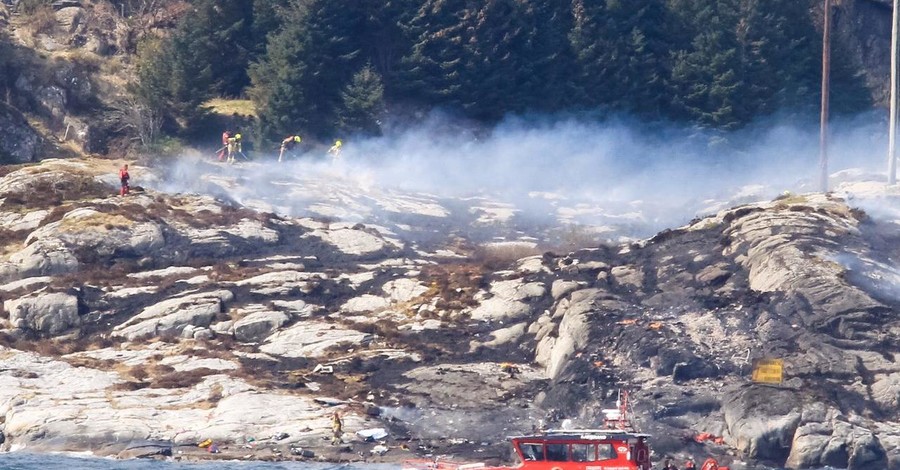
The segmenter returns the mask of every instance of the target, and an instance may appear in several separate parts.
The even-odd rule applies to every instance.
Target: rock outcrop
[[[36,160],[41,140],[38,134],[27,122],[21,113],[4,103],[0,103],[0,131],[4,137],[0,142],[0,163],[24,163]]]
[[[898,421],[900,366],[895,361],[900,280],[890,261],[900,254],[895,217],[872,218],[835,195],[797,195],[728,209],[641,241],[537,256],[517,245],[503,263],[474,251],[455,234],[443,238],[413,225],[474,227],[471,243],[494,243],[479,212],[423,197],[417,212],[412,199],[371,198],[381,208],[404,207],[419,215],[381,215],[377,224],[349,223],[255,211],[203,195],[168,195],[150,190],[121,199],[93,164],[49,161],[0,177],[0,230],[3,236],[0,330],[0,409],[5,449],[82,450],[123,457],[163,455],[210,438],[261,459],[260,439],[287,458],[303,458],[299,447],[325,460],[367,453],[375,443],[352,437],[354,430],[385,427],[387,444],[401,438],[413,452],[504,456],[505,436],[563,420],[593,427],[620,387],[629,388],[642,428],[656,435],[657,455],[713,455],[799,469],[832,466],[853,469],[900,469]],[[775,386],[750,382],[754,359],[782,358],[786,380]],[[350,455],[330,446],[330,415],[336,409],[344,413]],[[879,208],[900,198],[879,186]],[[846,186],[856,204],[866,206],[861,187]],[[392,447],[384,459],[409,457],[408,453]],[[499,223],[492,230],[516,232]]]

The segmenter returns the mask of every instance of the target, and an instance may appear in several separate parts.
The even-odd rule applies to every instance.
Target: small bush
[[[46,7],[39,7],[25,19],[25,26],[30,32],[32,37],[35,37],[40,34],[50,34],[54,32],[58,25],[54,10],[48,6]]]
[[[46,9],[51,7],[52,0],[19,0],[17,7],[18,11],[27,15],[32,14],[41,9]]]
[[[133,366],[128,370],[128,374],[133,378],[139,381],[142,381],[149,377],[149,373],[145,365],[141,364],[142,365],[137,365]]]
[[[182,154],[185,147],[182,140],[171,137],[165,136],[157,139],[153,142],[145,147],[141,152],[152,160],[163,158],[169,158],[176,157]]]
[[[146,388],[150,385],[144,382],[130,381],[125,382],[121,382],[113,385],[109,388],[114,391],[135,391]]]
[[[149,387],[154,388],[172,389],[181,388],[189,388],[201,382],[206,376],[215,374],[218,372],[207,368],[199,368],[188,371],[176,372],[172,372],[156,378],[151,381]]]
[[[520,243],[492,244],[482,246],[476,249],[472,256],[472,261],[480,264],[490,270],[498,270],[507,269],[515,265],[517,261],[523,258],[540,254],[540,250],[535,245]]]

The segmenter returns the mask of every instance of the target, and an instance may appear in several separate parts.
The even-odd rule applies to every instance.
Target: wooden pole
[[[830,59],[830,40],[831,18],[831,0],[824,0],[825,6],[824,13],[823,46],[822,93],[821,105],[820,128],[820,159],[819,163],[820,177],[820,188],[822,192],[828,192],[828,163],[827,144],[829,101]]]
[[[897,162],[896,151],[897,116],[898,108],[898,29],[900,29],[900,0],[893,0],[892,32],[891,53],[891,76],[889,134],[888,175],[888,184],[892,185],[896,183],[896,166]]]

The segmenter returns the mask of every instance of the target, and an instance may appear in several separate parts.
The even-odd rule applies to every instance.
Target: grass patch
[[[52,171],[54,172],[38,172],[16,191],[10,191],[0,196],[5,197],[4,205],[19,206],[25,208],[59,208],[64,202],[103,198],[115,195],[115,189],[111,186],[100,182],[90,176]]]
[[[252,101],[247,99],[237,99],[215,98],[206,102],[202,106],[211,112],[222,115],[229,116],[256,117],[256,110]]]
[[[541,254],[541,251],[534,245],[523,243],[502,243],[500,244],[490,244],[477,247],[471,257],[472,261],[479,264],[492,271],[507,269],[513,267],[518,260],[527,257]]]
[[[50,34],[56,31],[58,25],[54,10],[49,4],[42,5],[38,3],[27,15],[23,20],[22,28],[29,32],[31,37],[34,38],[40,34]]]
[[[32,352],[49,357],[59,357],[73,353],[107,348],[111,347],[116,343],[109,338],[96,335],[85,335],[75,339],[59,339],[49,338],[39,339],[15,336],[5,333],[0,333],[0,345],[21,351]]]
[[[86,229],[95,229],[100,228],[106,231],[115,229],[126,230],[132,227],[135,222],[121,215],[98,212],[98,213],[82,217],[75,218],[63,219],[60,225],[60,230],[69,232],[82,231]]]
[[[473,264],[428,266],[422,270],[422,277],[429,287],[427,291],[410,303],[415,304],[429,303],[432,299],[437,299],[435,306],[439,309],[450,310],[461,310],[467,307],[477,306],[474,296],[481,290],[488,287],[489,283],[485,276],[486,268],[486,263]]]
[[[778,203],[776,207],[783,208],[791,205],[798,204],[807,204],[809,201],[808,197],[801,195],[794,194],[789,192],[785,192],[784,194],[780,195],[773,200]]]
[[[172,389],[179,388],[187,388],[192,387],[203,381],[206,376],[216,374],[220,372],[207,368],[203,367],[191,370],[178,372],[176,371],[153,378],[150,382],[149,387],[154,388]]]

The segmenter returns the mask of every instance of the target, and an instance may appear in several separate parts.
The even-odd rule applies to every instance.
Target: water
[[[294,462],[264,462],[222,461],[195,463],[147,460],[119,460],[57,455],[18,453],[0,454],[0,470],[162,470],[396,470],[397,465],[379,464],[363,464],[359,465]]]
[[[47,454],[31,454],[20,452],[14,453],[0,454],[0,470],[164,470],[396,470],[398,465],[384,464],[337,464],[298,462],[266,462],[222,461],[195,463],[147,460],[117,460]],[[829,467],[819,470],[838,470]],[[735,470],[747,467],[734,466]]]

